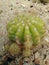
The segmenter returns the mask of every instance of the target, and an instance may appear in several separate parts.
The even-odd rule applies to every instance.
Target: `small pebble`
[[[0,10],[0,14],[4,11]]]
[[[32,8],[34,6],[32,5],[29,7]]]
[[[29,1],[31,0],[27,0]]]
[[[10,9],[13,10],[13,8]]]

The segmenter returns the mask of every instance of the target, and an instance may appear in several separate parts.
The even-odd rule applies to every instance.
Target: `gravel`
[[[48,34],[49,32],[49,3],[48,3],[45,5],[41,3],[36,3],[38,2],[34,3],[32,1],[24,0],[19,1],[21,0],[0,0],[0,52],[3,48],[3,45],[6,43],[8,43],[8,39],[9,40],[7,36],[6,26],[7,22],[9,22],[12,18],[13,20],[13,16],[14,17],[18,14],[16,13],[20,13],[28,11],[32,14],[36,14],[43,19],[46,25],[47,31]],[[49,33],[48,36],[45,38],[48,43],[49,41]],[[36,54],[38,55],[38,51]],[[48,58],[49,60],[49,56],[47,56]],[[47,47],[46,49],[48,49]],[[48,53],[47,52],[47,54],[48,54]]]

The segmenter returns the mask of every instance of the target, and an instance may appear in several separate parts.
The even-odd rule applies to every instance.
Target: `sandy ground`
[[[32,1],[28,1],[28,0],[0,0],[0,50],[3,49],[3,45],[6,43],[7,43],[8,40],[8,37],[7,38],[6,25],[9,20],[13,19],[13,17],[15,17],[16,16],[17,12],[25,12],[28,11],[31,12],[31,14],[36,14],[39,16],[44,20],[45,23],[47,28],[47,31],[49,33],[49,3],[45,5],[42,4],[40,3],[34,3]],[[44,50],[44,49],[49,49],[49,48],[44,48],[44,49],[41,49],[41,52],[44,52],[45,53],[46,50]],[[46,59],[49,59],[49,51]],[[49,42],[49,34],[48,34],[48,36],[47,36],[48,39],[46,39]],[[37,57],[38,53],[36,54]],[[44,51],[42,51],[42,50],[44,50]],[[35,13],[35,12],[37,12]],[[41,63],[43,62],[43,61]],[[41,64],[41,65],[43,65]],[[46,46],[46,45],[45,46]],[[39,51],[40,52],[40,51]],[[48,63],[49,64],[49,63]],[[43,64],[44,65],[44,64]]]

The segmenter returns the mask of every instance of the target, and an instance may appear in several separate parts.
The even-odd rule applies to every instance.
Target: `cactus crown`
[[[31,43],[34,45],[38,45],[36,44],[40,43],[41,39],[41,37],[42,39],[45,33],[45,25],[43,21],[41,20],[42,19],[36,16],[34,16],[23,14],[24,15],[19,15],[17,16],[7,24],[7,28],[8,34],[9,39],[13,41],[13,40],[16,41],[18,40],[21,44],[24,43],[28,43],[26,44],[31,45]]]

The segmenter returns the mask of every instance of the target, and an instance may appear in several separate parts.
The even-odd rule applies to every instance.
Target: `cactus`
[[[8,36],[11,41],[17,41],[18,40],[22,46],[23,43],[25,50],[23,51],[27,53],[24,54],[23,55],[27,54],[26,55],[26,56],[30,55],[30,50],[33,44],[33,46],[35,46],[39,44],[40,44],[42,38],[43,38],[46,31],[45,29],[45,25],[43,21],[44,20],[40,20],[42,19],[36,16],[29,15],[23,14],[24,15],[19,15],[17,16],[11,21],[7,24],[7,28]],[[15,47],[13,45],[11,46],[10,50],[13,50],[11,48],[13,48],[14,50]],[[28,53],[26,52],[28,49]]]
[[[16,43],[12,43],[9,48],[8,51],[12,56],[16,55],[20,53],[20,48]]]
[[[31,54],[31,50],[29,49],[25,49],[23,52],[23,56],[25,57],[29,57]]]

